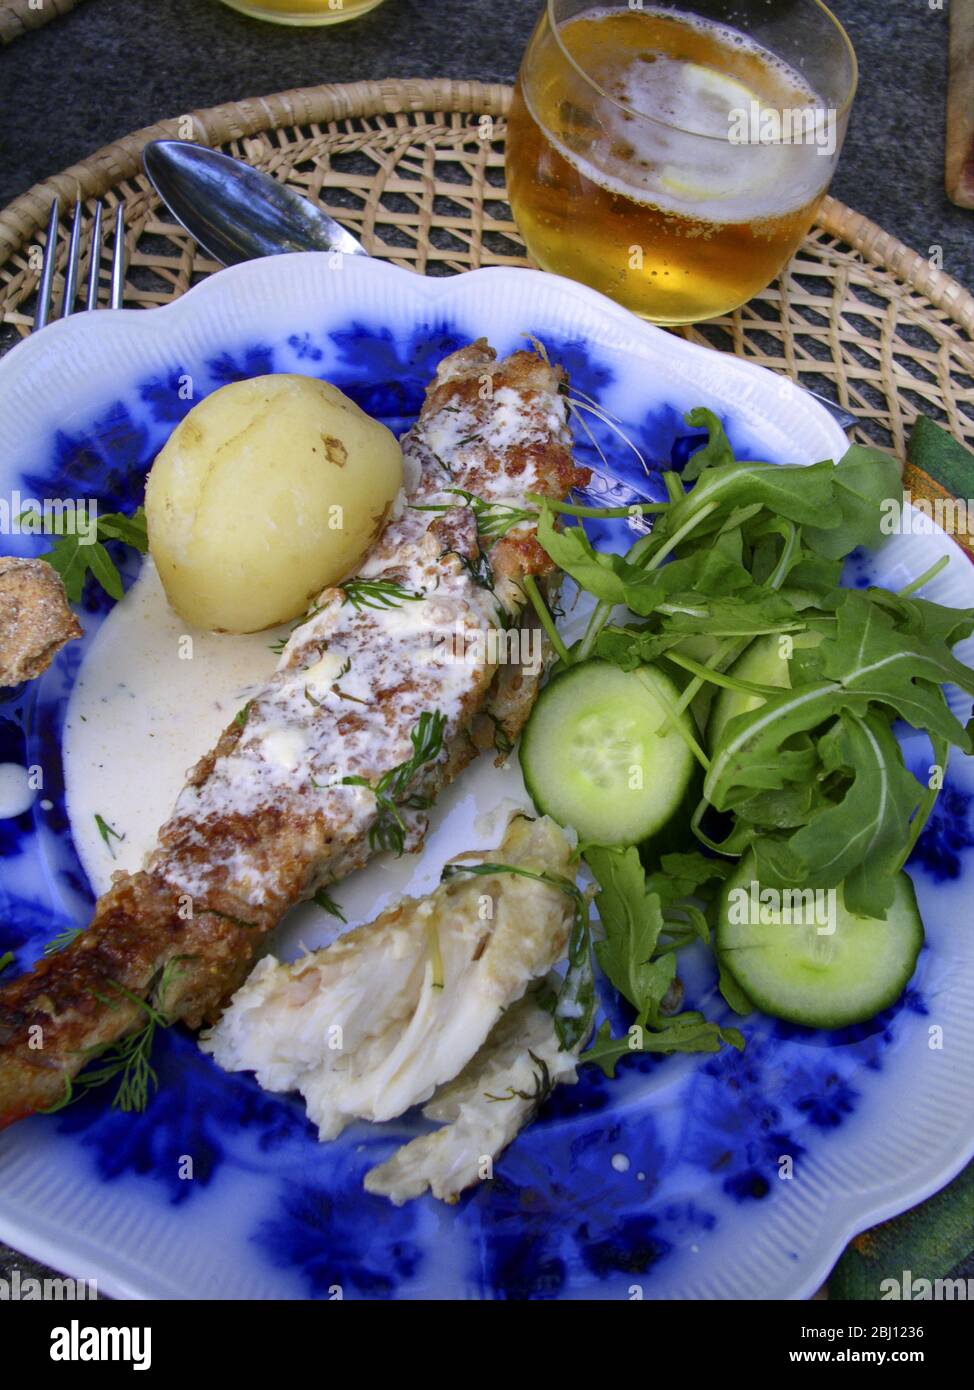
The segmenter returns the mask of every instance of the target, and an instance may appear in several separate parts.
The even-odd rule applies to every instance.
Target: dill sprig
[[[169,959],[159,973],[159,984],[149,993],[154,995],[155,1003],[151,1003],[115,981],[108,982],[120,995],[138,1006],[145,1019],[142,1027],[115,1042],[87,1049],[90,1061],[76,1078],[65,1077],[65,1093],[61,1100],[40,1113],[52,1113],[60,1110],[89,1092],[117,1080],[118,1084],[111,1107],[127,1113],[144,1111],[158,1083],[158,1076],[150,1061],[158,1029],[166,1029],[171,1022],[162,1011],[166,994],[184,957],[178,956]]]
[[[250,700],[238,711],[234,717],[233,723],[241,728],[245,727],[249,716],[250,711],[254,701]]]
[[[479,534],[496,539],[503,536],[515,526],[523,522],[537,520],[537,513],[506,503],[487,500],[463,488],[453,487],[444,490],[462,498],[465,504],[474,512]],[[445,512],[458,504],[443,503],[439,504],[411,504],[414,510],[437,512]]]
[[[43,954],[47,956],[63,950],[74,942],[82,932],[82,927],[71,927],[57,934],[46,943],[43,948]]]
[[[364,608],[383,609],[398,607],[403,601],[420,601],[426,596],[422,593],[416,593],[408,590],[395,581],[385,580],[351,579],[339,587],[344,595],[343,603],[350,603],[358,611]]]
[[[338,682],[352,670],[352,661],[349,656],[344,661],[334,678],[328,685],[328,689],[340,698],[363,705],[368,706],[369,701],[353,695],[342,689]],[[324,697],[320,698],[313,694],[311,685],[305,684],[304,691],[305,698],[314,707],[320,707],[324,702]]]
[[[355,785],[367,787],[376,797],[378,815],[369,832],[370,847],[375,851],[392,850],[399,856],[404,852],[406,827],[399,808],[424,809],[430,805],[429,797],[410,791],[411,784],[424,766],[437,758],[441,751],[447,717],[438,711],[423,711],[410,735],[413,751],[411,757],[383,774],[374,785],[361,776],[349,775],[341,779],[341,785]]]
[[[500,1096],[485,1091],[484,1096],[491,1102],[504,1102],[516,1099],[533,1102],[533,1114],[537,1111],[553,1090],[554,1086],[547,1063],[529,1049],[528,1055],[538,1068],[534,1073],[534,1089],[529,1092],[509,1086],[506,1094]]]
[[[462,875],[483,876],[493,876],[499,874],[510,874],[549,884],[558,888],[571,897],[579,904],[585,903],[583,895],[575,883],[565,877],[544,871],[533,871],[521,866],[492,862],[469,864],[462,862],[450,862],[445,865],[441,874],[441,881],[446,882]]]
[[[9,950],[0,955],[0,975],[14,962],[15,957],[13,952]]]
[[[492,593],[494,592],[494,576],[488,557],[478,544],[476,557],[471,557],[463,554],[458,550],[451,548],[443,551],[438,558],[441,560],[451,555],[458,559],[459,563],[476,585]]]
[[[257,924],[221,911],[212,907],[202,908],[202,912],[230,922],[234,925],[240,928],[250,930],[255,928]]]
[[[343,912],[337,903],[327,895],[324,889],[319,889],[313,896],[312,901],[320,908],[324,911],[334,916],[344,924],[348,921]]]
[[[269,649],[278,656],[282,654],[295,631],[306,624],[323,611],[326,605],[316,604],[290,624],[288,633],[280,637],[269,645]]]
[[[352,670],[352,661],[350,657],[345,660],[336,677],[331,687],[332,691],[342,699],[350,701],[368,707],[370,700],[355,696],[343,689],[338,682]]]
[[[95,821],[101,838],[108,849],[112,859],[116,858],[115,851],[111,842],[113,838],[120,842],[124,840],[125,836],[117,831],[99,814],[95,813]]]

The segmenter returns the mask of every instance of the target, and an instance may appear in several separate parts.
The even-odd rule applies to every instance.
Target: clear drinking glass
[[[819,0],[691,0],[692,9],[676,0],[614,0],[596,6],[584,0],[548,0],[521,65],[508,125],[507,174],[510,199],[524,242],[540,266],[591,285],[648,319],[669,325],[698,321],[730,311],[767,285],[786,264],[811,225],[839,157],[858,71],[851,43],[837,20]]]
[[[311,26],[339,23],[359,17],[379,6],[384,0],[222,0],[230,7],[249,16],[282,24]]]

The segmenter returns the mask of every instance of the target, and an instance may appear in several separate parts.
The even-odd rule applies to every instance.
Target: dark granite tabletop
[[[338,27],[294,29],[249,20],[214,0],[84,0],[75,10],[0,50],[0,205],[116,138],[155,121],[202,107],[299,86],[392,77],[449,77],[511,82],[542,2],[538,0],[392,0],[365,17]],[[943,188],[948,13],[920,0],[832,0],[832,8],[847,28],[860,60],[860,84],[849,133],[831,191],[924,255],[942,247],[943,268],[970,287],[974,284],[974,219],[948,202]],[[0,1278],[16,1263],[24,1276],[45,1271],[0,1244]]]
[[[534,0],[390,0],[367,16],[341,26],[295,29],[249,20],[214,0],[84,0],[74,11],[0,50],[0,205],[111,140],[152,122],[196,108],[298,86],[391,77],[462,77],[511,82],[542,2]],[[834,0],[832,7],[848,29],[861,65],[860,87],[833,192],[923,254],[942,246],[944,268],[969,286],[974,280],[974,218],[950,204],[943,191],[944,108],[947,62],[947,10],[931,8],[927,0]]]

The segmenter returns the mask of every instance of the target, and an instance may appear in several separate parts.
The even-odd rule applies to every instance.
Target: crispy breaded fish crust
[[[497,504],[519,504],[528,491],[558,498],[588,481],[588,471],[573,466],[561,371],[530,351],[517,352],[500,362],[483,339],[441,362],[416,425],[404,439],[407,506],[384,529],[355,584],[325,590],[310,617],[292,634],[275,675],[197,764],[142,871],[121,874],[97,904],[92,924],[73,944],[0,989],[0,1127],[60,1101],[92,1051],[117,1041],[141,1022],[140,1000],[150,999],[167,1017],[195,1027],[214,1018],[248,974],[266,936],[293,905],[366,863],[383,842],[376,826],[389,820],[373,790],[383,775],[411,760],[421,718],[442,717],[442,743],[437,755],[418,769],[398,810],[408,849],[419,848],[426,827],[422,809],[478,752],[478,729],[488,713],[513,740],[531,707],[539,675],[457,657],[458,638],[511,622],[524,600],[517,580],[553,569],[528,520],[498,538],[478,533],[476,512],[455,489]],[[167,964],[165,999],[158,990]]]

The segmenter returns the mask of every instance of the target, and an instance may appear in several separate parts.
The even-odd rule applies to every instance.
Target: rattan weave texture
[[[81,0],[32,0],[0,0],[0,46],[13,42],[16,38],[53,20],[73,9]]]
[[[179,137],[221,147],[287,182],[332,212],[361,238],[370,252],[423,274],[442,275],[490,264],[529,265],[504,197],[504,134],[510,89],[500,85],[442,79],[369,82],[294,90],[185,114],[125,137],[26,193],[0,213],[0,351],[29,330],[51,197],[125,201],[130,255],[125,304],[148,307],[166,303],[218,268],[164,212],[141,171],[140,150],[152,138]],[[974,445],[974,296],[936,266],[936,254],[921,256],[842,203],[827,197],[814,228],[780,280],[729,316],[679,331],[692,339],[745,356],[838,400],[860,417],[859,436],[902,452],[911,422],[919,411],[931,415],[961,440]],[[105,257],[101,272],[107,296],[109,266]],[[112,229],[110,216],[104,227],[106,252]]]

